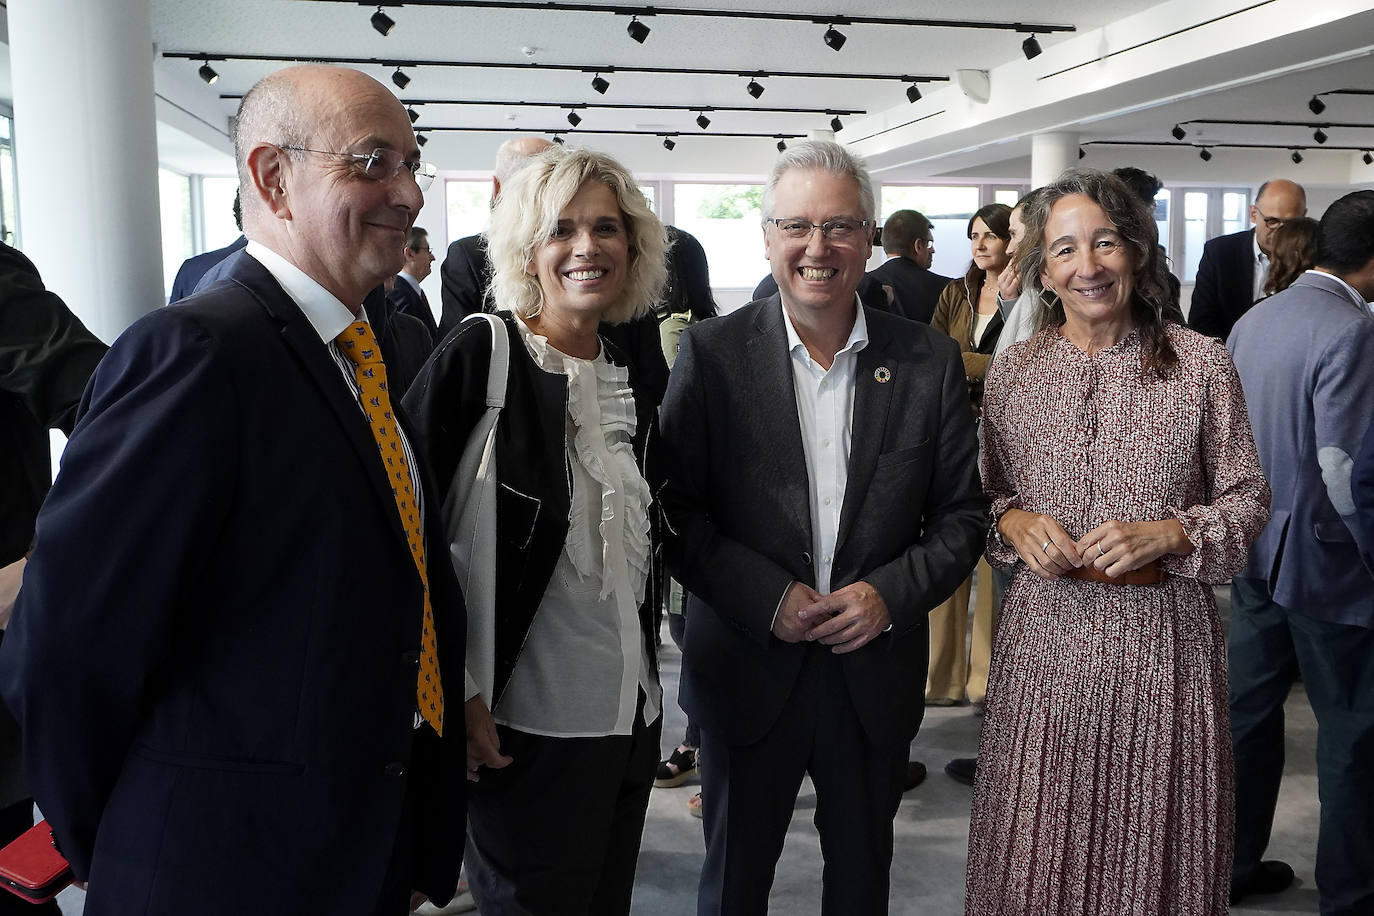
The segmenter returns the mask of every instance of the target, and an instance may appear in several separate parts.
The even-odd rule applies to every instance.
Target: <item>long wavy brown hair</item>
[[[1122,180],[1113,174],[1087,169],[1073,169],[1036,191],[1023,206],[1021,219],[1026,232],[1017,252],[1023,276],[1042,278],[1046,264],[1045,227],[1054,204],[1067,197],[1082,194],[1101,206],[1124,242],[1133,268],[1132,319],[1141,337],[1143,371],[1165,378],[1177,364],[1178,357],[1168,337],[1168,325],[1172,319],[1166,310],[1170,300],[1166,266],[1158,245],[1158,231],[1152,212]],[[1061,326],[1065,320],[1064,308],[1058,297],[1046,292],[1041,297],[1036,319],[1036,328]]]
[[[1318,251],[1317,246],[1319,226],[1319,221],[1305,217],[1301,217],[1289,220],[1275,230],[1271,238],[1270,266],[1264,288],[1266,295],[1272,295],[1287,288],[1304,272],[1316,264]]]

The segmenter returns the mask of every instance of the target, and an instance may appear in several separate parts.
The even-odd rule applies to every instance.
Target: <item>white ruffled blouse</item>
[[[645,694],[644,723],[653,723],[661,710],[661,691],[646,648],[637,611],[644,597],[650,565],[649,515],[650,491],[636,464],[632,443],[638,421],[627,369],[608,362],[603,351],[590,361],[565,355],[519,321],[525,347],[539,368],[568,377],[568,395],[565,440],[571,483],[568,537],[506,689],[493,715],[497,721],[523,731],[550,736],[583,737],[632,733],[640,689]]]

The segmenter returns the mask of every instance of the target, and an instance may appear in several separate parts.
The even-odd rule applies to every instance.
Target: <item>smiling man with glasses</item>
[[[384,300],[381,284],[399,270],[426,176],[407,114],[387,88],[357,70],[307,65],[270,74],[244,96],[234,131],[247,247],[223,262],[220,277],[183,301],[145,316],[120,336],[93,376],[57,482],[38,519],[36,543],[0,661],[0,688],[24,730],[26,766],[34,792],[77,879],[88,882],[87,913],[158,916],[314,912],[402,916],[420,902],[413,890],[446,902],[456,887],[464,826],[463,603],[438,523],[437,489],[413,457],[395,386],[398,358],[368,318]]]
[[[670,478],[662,500],[671,531],[668,559],[689,593],[680,701],[702,732],[700,765],[707,852],[699,886],[698,913],[763,913],[801,782],[809,774],[817,792],[816,821],[825,858],[821,913],[860,916],[887,912],[893,819],[908,779],[908,751],[923,716],[928,646],[927,614],[971,571],[986,531],[986,504],[977,480],[975,439],[962,362],[953,339],[915,322],[860,305],[856,292],[872,247],[875,200],[863,162],[835,143],[805,142],[785,150],[764,189],[763,242],[778,293],[685,331],[660,416]]]
[[[1306,215],[1306,200],[1304,188],[1287,179],[1273,179],[1261,185],[1248,214],[1255,228],[1212,239],[1206,243],[1198,268],[1187,321],[1194,330],[1226,340],[1236,320],[1264,295],[1263,289],[1268,272],[1273,232],[1288,221]]]

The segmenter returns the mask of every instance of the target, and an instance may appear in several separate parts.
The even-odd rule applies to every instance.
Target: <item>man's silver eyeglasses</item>
[[[427,190],[437,174],[437,167],[431,163],[420,161],[410,161],[401,153],[393,149],[377,148],[368,153],[354,153],[320,150],[280,144],[282,150],[312,153],[351,160],[360,173],[373,180],[388,181],[395,179],[403,169],[409,172],[422,192]]]
[[[824,238],[837,242],[851,241],[857,239],[862,230],[874,225],[874,221],[848,218],[836,218],[828,220],[821,224],[815,224],[806,219],[794,218],[768,218],[764,221],[774,224],[784,237],[795,240],[809,239],[815,229],[819,228]]]

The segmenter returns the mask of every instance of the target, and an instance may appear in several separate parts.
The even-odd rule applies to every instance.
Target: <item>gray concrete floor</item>
[[[912,746],[912,757],[926,763],[931,772],[926,782],[905,796],[894,824],[895,844],[890,897],[893,916],[951,916],[962,913],[971,789],[949,779],[942,770],[947,759],[975,754],[981,720],[967,707],[927,708],[924,725]],[[1318,815],[1314,752],[1317,726],[1300,683],[1287,701],[1287,763],[1268,857],[1288,861],[1298,875],[1294,886],[1282,894],[1252,900],[1232,911],[1237,914],[1311,914],[1319,912],[1313,874]],[[678,788],[653,790],[641,849],[633,910],[634,916],[688,916],[695,913],[696,882],[703,858],[701,821],[688,814],[685,801],[699,788],[694,779]],[[809,782],[802,787],[786,845],[778,865],[770,906],[771,913],[798,916],[820,913],[821,854],[812,820],[815,798]],[[667,637],[666,626],[660,664],[665,692],[664,758],[681,739],[686,720],[675,700],[682,656]],[[81,916],[85,893],[69,888],[58,899],[66,916]],[[1217,590],[1224,614],[1226,606],[1225,589]]]

